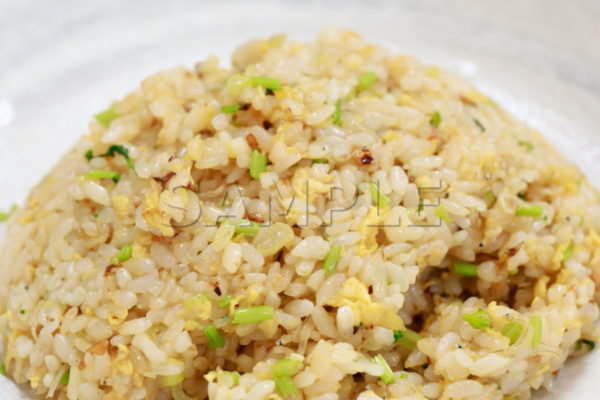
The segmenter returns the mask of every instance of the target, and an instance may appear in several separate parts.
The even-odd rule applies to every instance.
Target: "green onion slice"
[[[462,319],[470,324],[474,328],[483,330],[491,328],[491,322],[489,317],[486,311],[482,309],[478,309],[480,310],[474,312],[470,314],[464,314]]]
[[[106,110],[95,115],[95,119],[102,125],[106,128],[110,127],[111,122],[119,116],[113,108],[110,108]]]
[[[482,132],[485,132],[486,130],[485,126],[477,119],[473,119],[474,122],[477,126]]]
[[[332,122],[336,125],[341,126],[342,124],[342,114],[341,103],[341,99],[338,99],[335,104],[335,110],[331,117],[332,117]]]
[[[239,224],[236,225],[234,232],[238,234],[242,234],[250,237],[254,237],[260,228],[260,224],[254,221],[251,221],[246,219],[242,219]]]
[[[462,262],[457,262],[455,263],[454,264],[454,272],[457,274],[465,276],[476,277],[477,275],[477,270],[478,266],[474,264]]]
[[[68,385],[70,377],[70,370],[67,370],[62,376],[59,381],[60,384],[64,385]]]
[[[297,387],[289,376],[280,376],[274,378],[275,384],[277,390],[283,397],[298,396],[299,392]]]
[[[131,169],[135,169],[135,166],[130,157],[128,149],[121,145],[111,145],[108,150],[104,153],[99,155],[98,157],[102,157],[104,158],[109,157],[113,157],[117,154],[118,154],[124,157],[126,161],[129,168]]]
[[[260,322],[272,319],[274,315],[273,307],[266,305],[259,306],[254,306],[238,308],[234,313],[232,323],[237,324],[244,324]]]
[[[217,304],[218,304],[218,307],[222,309],[223,308],[227,307],[231,302],[233,300],[233,296],[230,294],[229,294],[220,299]]]
[[[415,331],[408,329],[401,331],[395,331],[394,334],[395,343],[398,343],[410,350],[414,350],[417,342],[423,338],[423,337]]]
[[[4,222],[8,220],[13,213],[18,209],[18,206],[15,204],[13,204],[10,209],[11,210],[0,212],[0,222]]]
[[[542,216],[544,211],[542,206],[540,205],[532,204],[532,205],[520,207],[516,210],[516,216],[525,216],[538,218]]]
[[[209,342],[209,349],[224,348],[225,346],[224,340],[215,326],[210,325],[202,329]]]
[[[184,378],[184,376],[181,372],[180,374],[169,376],[162,376],[161,380],[163,385],[167,387],[170,387],[178,385],[183,382]]]
[[[571,258],[573,250],[573,247],[574,245],[572,240],[567,247],[563,250],[563,256],[562,261],[565,262],[569,260]]]
[[[379,354],[374,357],[373,361],[377,364],[383,367],[384,371],[380,378],[381,381],[386,384],[390,384],[394,383],[395,379],[395,378],[391,369],[389,365],[385,359],[381,354]]]
[[[279,79],[257,76],[252,76],[250,80],[251,85],[255,87],[261,87],[265,89],[272,90],[278,90],[282,88],[282,84]]]
[[[510,339],[510,345],[512,345],[518,340],[522,333],[524,328],[523,325],[517,322],[510,322],[501,330],[501,334],[506,337]]]
[[[262,173],[266,172],[267,168],[267,154],[263,153],[256,150],[253,150],[251,154],[249,172],[250,176],[254,179],[259,179]]]
[[[133,250],[132,245],[126,245],[121,248],[121,249],[118,254],[117,257],[119,261],[124,261],[129,260],[132,256]]]
[[[497,198],[493,191],[490,190],[485,193],[485,201],[487,205],[488,209],[489,208],[496,202]]]
[[[324,260],[322,267],[326,274],[330,274],[334,271],[343,251],[343,246],[337,245],[331,246],[331,247]]]
[[[440,218],[442,221],[447,222],[451,222],[452,220],[448,214],[448,213],[443,203],[439,205],[434,208],[434,213],[436,217]]]
[[[518,145],[524,147],[527,152],[529,152],[533,151],[534,147],[534,146],[531,142],[525,141],[518,141]]]
[[[535,348],[541,343],[542,339],[542,320],[540,316],[532,316],[530,319],[530,325],[533,329],[533,333],[531,341],[531,344],[532,348]]]
[[[377,80],[377,76],[375,72],[366,72],[362,74],[361,74],[359,78],[358,85],[358,89],[361,90],[366,90],[370,88]]]
[[[429,122],[431,126],[435,127],[436,129],[441,123],[442,119],[441,115],[439,111],[435,111],[432,115]]]
[[[86,181],[86,180],[107,179],[112,179],[115,183],[119,182],[121,175],[115,171],[105,170],[91,170],[81,176],[81,180]]]
[[[588,352],[590,352],[594,349],[596,345],[595,341],[594,341],[587,339],[581,339],[577,341],[576,345],[576,349],[577,351],[581,350],[583,345],[585,344],[587,348]]]
[[[235,104],[231,105],[225,105],[221,107],[221,112],[224,113],[229,114],[233,114],[240,110],[242,106],[238,104]]]
[[[288,358],[279,360],[273,365],[272,370],[273,375],[277,377],[282,376],[288,376],[290,377],[295,375],[299,370],[301,365],[302,365],[301,361],[295,359]]]
[[[388,197],[378,189],[376,183],[370,182],[370,191],[372,203],[377,206],[383,208],[387,207],[390,201]]]

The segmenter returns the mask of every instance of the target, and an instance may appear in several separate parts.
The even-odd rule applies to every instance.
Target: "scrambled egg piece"
[[[156,229],[161,232],[163,236],[173,236],[175,232],[173,228],[170,224],[170,217],[167,216],[165,212],[161,210],[159,197],[160,195],[160,190],[158,184],[152,181],[152,190],[146,194],[143,204],[142,214],[144,219],[149,226]]]
[[[297,169],[292,178],[291,184],[297,197],[301,199],[307,199],[307,183],[308,181],[309,194],[308,192],[309,201],[313,201],[317,194],[321,194],[328,193],[331,188],[331,184],[334,178],[332,174],[326,174],[322,180],[317,179],[311,175],[311,167],[305,167]]]
[[[363,236],[361,243],[357,249],[356,254],[361,257],[372,253],[377,250],[378,246],[376,238],[379,228],[373,225],[383,224],[384,221],[390,210],[379,208],[379,215],[377,215],[377,207],[372,206],[366,216],[363,220],[358,230]]]
[[[129,349],[124,344],[120,344],[116,347],[118,347],[118,351],[114,361],[112,364],[113,371],[121,372],[126,375],[133,375],[133,366],[131,362],[128,358],[129,353]]]
[[[404,329],[404,323],[393,308],[393,307],[372,301],[369,295],[366,285],[362,283],[353,276],[345,281],[339,292],[327,304],[335,307],[348,306],[352,309],[355,315],[359,316],[360,322],[366,325],[375,325],[394,330],[399,330]]]
[[[111,198],[112,205],[115,210],[121,217],[127,216],[129,209],[129,207],[130,201],[128,197],[124,195],[116,195]]]

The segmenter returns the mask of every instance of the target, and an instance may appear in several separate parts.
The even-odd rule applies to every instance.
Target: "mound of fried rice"
[[[32,387],[37,397],[77,400],[204,399],[361,399],[528,399],[536,388],[550,388],[568,356],[587,353],[598,339],[596,291],[600,269],[600,204],[598,195],[579,173],[536,132],[501,109],[496,103],[449,73],[371,45],[351,31],[326,30],[312,43],[292,42],[281,36],[248,42],[234,52],[231,69],[222,67],[214,56],[190,69],[178,68],[161,72],[143,81],[141,86],[92,120],[89,131],[32,192],[25,205],[11,217],[0,257],[2,363],[8,377]]]

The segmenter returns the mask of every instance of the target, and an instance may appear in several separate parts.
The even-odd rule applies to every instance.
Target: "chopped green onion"
[[[234,232],[238,234],[242,234],[246,236],[254,237],[260,228],[260,224],[256,222],[244,219],[240,221],[240,223],[235,226],[235,230]]]
[[[238,385],[240,377],[240,376],[239,372],[235,371],[224,371],[222,372],[231,375],[233,380],[233,384],[234,386]]]
[[[6,366],[2,363],[0,363],[0,374],[2,375],[6,375]]]
[[[332,122],[336,125],[341,126],[342,124],[342,114],[341,103],[341,99],[338,99],[335,104],[335,110],[331,117],[332,117]]]
[[[240,110],[242,106],[238,104],[234,104],[232,105],[225,105],[221,107],[221,113],[232,114],[233,114]]]
[[[390,384],[394,383],[395,379],[395,378],[391,369],[389,365],[385,359],[381,354],[379,354],[374,357],[373,361],[377,364],[383,367],[384,371],[380,378],[381,381],[386,384]]]
[[[527,199],[526,195],[523,193],[519,193],[518,192],[517,197],[520,199],[524,201],[528,200]]]
[[[277,377],[282,376],[289,376],[289,377],[293,376],[297,373],[301,366],[302,362],[295,359],[287,358],[279,360],[273,365],[272,370],[273,375]]]
[[[404,337],[403,331],[399,330],[395,330],[393,331],[394,343],[397,343],[400,339]]]
[[[421,200],[418,205],[417,210],[419,213],[424,210],[424,204],[422,200]]]
[[[325,158],[318,158],[316,159],[312,159],[312,164],[325,164],[329,163],[329,160]]]
[[[98,218],[99,216],[99,212],[95,212],[91,215],[95,218]]]
[[[204,293],[201,293],[185,300],[184,301],[184,309],[190,311],[194,310],[198,311],[207,309],[210,304],[210,300],[208,298]]]
[[[573,250],[573,247],[574,245],[572,240],[567,247],[563,250],[563,256],[562,261],[565,262],[569,260],[571,258]]]
[[[587,339],[581,339],[577,341],[576,346],[576,350],[578,351],[582,349],[583,344],[585,344],[587,347],[588,352],[590,352],[595,349],[596,344],[594,341]]]
[[[400,379],[406,379],[408,378],[408,374],[404,373],[401,373],[399,376]]]
[[[129,155],[128,149],[121,145],[111,145],[107,151],[103,154],[101,154],[97,157],[104,157],[102,158],[110,157],[114,157],[116,153],[117,154],[122,155],[125,159],[129,168],[131,169],[135,169],[135,166],[131,159]]]
[[[510,345],[512,345],[518,340],[522,333],[524,328],[523,325],[517,322],[510,322],[501,330],[501,334],[506,337],[510,339]]]
[[[274,314],[273,307],[266,305],[260,306],[254,306],[238,308],[234,313],[232,323],[237,324],[245,324],[259,322],[269,320],[273,318]]]
[[[202,329],[209,342],[209,349],[224,348],[225,346],[224,340],[215,326],[210,325]]]
[[[363,322],[360,322],[358,326],[358,329],[361,330],[365,328]]]
[[[24,309],[22,309],[19,311],[21,315],[22,315],[26,314],[26,310]]]
[[[370,88],[377,80],[377,75],[373,72],[366,72],[362,74],[361,74],[359,78],[358,87],[359,90],[366,90]]]
[[[119,182],[121,175],[115,171],[105,170],[92,170],[82,175],[80,179],[84,181],[86,180],[103,179],[112,179],[115,183]]]
[[[485,193],[485,201],[489,209],[494,203],[495,203],[497,198],[493,191],[490,190]]]
[[[532,348],[535,348],[541,343],[542,339],[542,320],[540,316],[532,316],[530,319],[530,325],[533,329],[532,339],[531,340],[531,344]]]
[[[330,249],[325,258],[323,262],[322,267],[326,274],[330,274],[334,271],[343,251],[343,246],[337,245],[333,245]]]
[[[398,331],[402,336],[394,334],[395,342],[400,344],[410,350],[414,350],[418,341],[422,339],[422,336],[413,330],[407,329],[403,331]]]
[[[117,257],[119,261],[124,261],[129,260],[132,256],[132,254],[133,250],[132,245],[126,245],[121,248],[121,249],[118,254]]]
[[[89,161],[93,158],[93,153],[92,149],[87,150],[84,154],[85,158]]]
[[[380,191],[375,183],[371,182],[370,183],[370,191],[372,203],[378,206],[379,207],[384,208],[388,206],[390,200],[389,199],[385,194]]]
[[[457,274],[465,276],[476,277],[477,275],[477,271],[478,265],[462,262],[456,262],[454,265],[454,272]]]
[[[442,221],[447,222],[451,222],[452,220],[449,216],[444,204],[440,204],[440,205],[434,208],[434,212],[435,216],[441,219]]]
[[[486,129],[482,123],[477,119],[473,119],[474,122],[481,131],[484,132],[486,131]]]
[[[282,88],[282,84],[279,79],[264,77],[256,76],[252,76],[250,80],[251,85],[255,87],[261,87],[265,89],[272,90],[278,90]]]
[[[250,164],[249,171],[250,176],[254,179],[259,179],[262,173],[266,172],[267,168],[267,154],[263,153],[256,150],[253,150],[251,154]]]
[[[299,392],[296,386],[292,380],[289,376],[282,376],[274,378],[276,388],[280,394],[284,397],[295,396],[299,395]]]
[[[70,370],[67,370],[62,376],[59,381],[60,384],[64,385],[68,385],[70,377]]]
[[[491,322],[489,317],[486,311],[482,309],[478,309],[480,310],[474,312],[470,314],[464,314],[462,319],[470,324],[474,328],[483,330],[491,328]]]
[[[0,212],[0,222],[4,222],[8,220],[10,217],[17,209],[18,208],[16,204],[13,204],[10,209],[10,210],[5,212],[3,211]]]
[[[218,307],[222,309],[223,308],[227,307],[231,302],[233,300],[233,296],[230,294],[229,294],[220,299],[217,304],[218,304]]]
[[[534,217],[538,218],[542,216],[543,212],[544,211],[542,205],[533,204],[528,206],[520,207],[516,210],[516,216],[523,216]]]
[[[118,115],[113,108],[110,108],[106,110],[95,115],[95,119],[102,125],[107,128],[109,127],[112,121],[118,117]]]
[[[169,376],[162,376],[161,380],[163,385],[167,387],[170,387],[178,385],[183,382],[184,378],[184,376],[181,372],[180,374]]]
[[[531,142],[525,141],[518,141],[518,145],[524,147],[527,152],[531,152],[534,148],[534,146]]]
[[[442,118],[440,113],[438,112],[440,111],[435,111],[432,115],[429,122],[431,126],[435,127],[436,129],[441,124]]]

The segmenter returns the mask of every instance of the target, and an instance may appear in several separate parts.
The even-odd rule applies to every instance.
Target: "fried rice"
[[[11,217],[0,255],[1,352],[4,372],[18,383],[30,386],[37,397],[74,400],[119,399],[316,399],[466,399],[527,400],[537,388],[549,388],[568,357],[589,352],[598,338],[596,292],[600,269],[600,200],[583,175],[531,128],[512,117],[489,98],[450,73],[403,55],[394,55],[348,31],[326,30],[312,43],[298,43],[281,36],[246,43],[234,52],[230,69],[211,56],[191,69],[179,68],[163,71],[143,81],[142,86],[97,115],[80,141],[32,191],[25,205]]]

